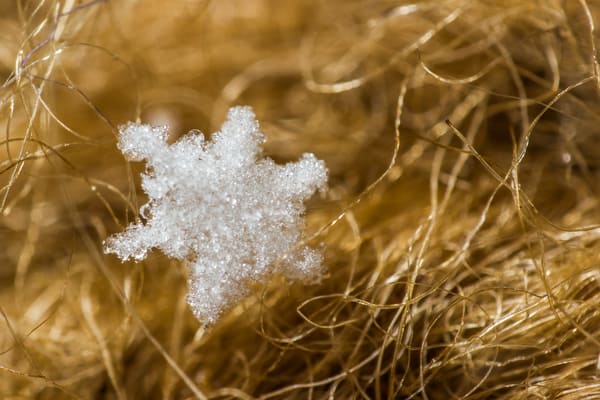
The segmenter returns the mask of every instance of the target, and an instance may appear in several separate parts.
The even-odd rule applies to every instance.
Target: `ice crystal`
[[[304,202],[318,190],[325,190],[327,171],[325,165],[312,154],[305,154],[296,162],[280,165],[262,156],[261,144],[265,139],[250,107],[233,107],[220,131],[212,135],[212,141],[206,141],[201,133],[191,132],[171,145],[167,144],[167,128],[131,123],[120,128],[119,147],[128,160],[146,160],[147,168],[142,177],[142,187],[150,200],[139,210],[144,220],[131,225],[123,232],[106,239],[105,252],[116,254],[122,260],[143,260],[150,249],[157,248],[170,257],[189,261],[190,269],[188,302],[195,316],[204,323],[213,324],[224,309],[248,294],[247,282],[262,281],[273,272],[279,271],[291,279],[312,280],[319,277],[322,260],[320,252],[299,244],[302,238]]]

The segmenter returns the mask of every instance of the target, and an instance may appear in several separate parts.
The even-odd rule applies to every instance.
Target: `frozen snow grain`
[[[122,260],[143,260],[150,249],[157,248],[170,257],[190,262],[190,285],[188,301],[196,317],[205,324],[214,324],[223,310],[248,294],[247,282],[261,281],[274,272],[283,272],[289,279],[317,280],[321,272],[322,256],[320,252],[300,244],[303,226],[304,202],[318,190],[326,190],[327,170],[324,163],[311,154],[304,154],[298,162],[279,165],[262,156],[261,144],[265,139],[250,107],[233,107],[220,131],[212,136],[212,141],[206,141],[203,135],[190,133],[171,145],[167,144],[167,128],[130,123],[121,128],[118,147],[130,161],[146,160],[147,170],[142,176],[142,187],[150,200],[139,210],[145,221],[130,225],[124,232],[116,234],[105,241],[105,252],[115,254]]]

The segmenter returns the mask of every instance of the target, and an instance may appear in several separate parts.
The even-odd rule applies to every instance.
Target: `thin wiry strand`
[[[598,163],[600,159],[597,37],[600,8],[592,1],[368,1],[293,1],[257,0],[161,2],[152,0],[142,9],[133,1],[114,2],[46,0],[35,2],[0,2],[0,108],[2,193],[0,272],[1,279],[0,393],[17,398],[113,398],[366,399],[466,399],[597,398],[600,313]],[[329,272],[320,285],[286,284],[278,274],[223,313],[212,329],[200,329],[186,302],[188,271],[184,262],[170,261],[158,251],[135,267],[124,267],[117,258],[100,256],[100,242],[136,214],[139,164],[125,162],[113,142],[123,121],[141,121],[183,132],[202,125],[216,131],[232,104],[253,104],[269,137],[264,149],[277,160],[296,160],[309,150],[328,163],[330,192],[326,200],[315,199],[305,217],[306,231],[322,242]],[[154,218],[148,207],[141,214],[142,225]]]

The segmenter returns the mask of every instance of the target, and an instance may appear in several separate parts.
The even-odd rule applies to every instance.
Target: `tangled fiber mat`
[[[229,0],[121,0],[4,0],[0,4],[0,394],[3,399],[543,399],[600,399],[600,69],[596,26],[600,23],[600,3],[589,0],[449,0],[412,2],[389,0]],[[170,126],[173,141],[193,128],[208,133],[217,131],[231,105],[252,105],[268,138],[264,153],[281,164],[312,152],[328,166],[329,192],[307,203],[305,242],[322,251],[326,273],[319,284],[292,283],[277,275],[252,286],[251,294],[225,311],[213,326],[202,326],[186,305],[188,266],[154,251],[146,261],[124,263],[102,251],[103,240],[143,217],[137,212],[145,200],[138,177],[145,165],[126,161],[116,146],[119,126],[131,121]]]

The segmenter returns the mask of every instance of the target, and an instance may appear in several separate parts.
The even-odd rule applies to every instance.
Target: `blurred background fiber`
[[[1,0],[0,6],[0,397],[7,399],[184,399],[189,398],[294,399],[600,399],[600,70],[596,29],[600,16],[600,2],[588,0],[444,0],[438,1],[348,0],[191,0],[157,1]],[[268,138],[265,153],[279,162],[297,159],[303,152],[314,152],[330,168],[329,194],[308,203],[306,237],[313,246],[323,246],[328,274],[320,285],[289,284],[276,275],[239,305],[227,311],[216,325],[204,330],[185,305],[187,267],[154,252],[147,262],[121,264],[115,257],[102,254],[102,241],[139,217],[141,163],[127,163],[115,146],[118,126],[129,121],[170,125],[173,140],[194,128],[209,134],[219,127],[230,105],[252,105]]]

